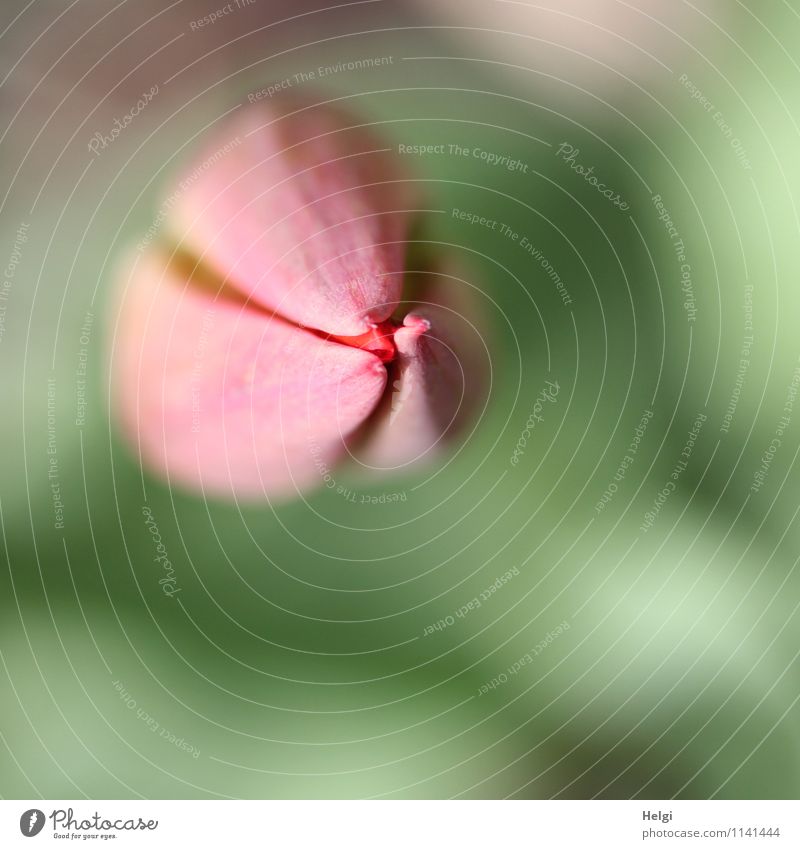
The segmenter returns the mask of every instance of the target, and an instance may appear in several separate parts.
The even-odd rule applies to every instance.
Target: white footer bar
[[[17,802],[0,801],[0,847],[73,844],[108,845],[119,847],[272,847],[410,849],[514,849],[518,847],[575,847],[623,849],[636,846],[724,847],[800,848],[800,803],[792,801],[669,801],[653,802],[609,801],[325,801],[49,801],[25,800]]]

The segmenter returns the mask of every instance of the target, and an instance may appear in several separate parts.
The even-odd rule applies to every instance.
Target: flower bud
[[[163,206],[168,209],[162,237],[140,245],[120,271],[121,289],[112,356],[112,385],[123,426],[145,462],[175,483],[213,495],[236,498],[283,497],[333,481],[337,464],[348,456],[368,467],[393,470],[434,456],[464,420],[480,385],[475,352],[486,348],[462,307],[469,285],[460,277],[425,272],[416,302],[403,301],[409,219],[419,206],[413,182],[400,172],[386,145],[352,117],[330,107],[302,105],[284,116],[262,103],[240,109],[208,139]]]

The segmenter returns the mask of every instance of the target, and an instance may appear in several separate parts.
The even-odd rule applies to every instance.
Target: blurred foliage
[[[31,212],[37,182],[11,184],[1,243],[9,256],[20,220],[31,226],[11,293],[0,357],[4,398],[0,644],[3,664],[0,791],[4,797],[444,797],[795,797],[800,789],[797,532],[800,405],[796,407],[760,490],[750,487],[779,424],[798,364],[798,66],[800,19],[788,5],[749,3],[730,16],[727,34],[696,48],[651,88],[623,82],[624,96],[604,109],[587,90],[564,101],[558,83],[530,70],[470,60],[408,59],[403,56],[466,56],[438,29],[377,32],[299,48],[175,101],[168,88],[116,146],[97,158],[52,130],[49,160],[66,153]],[[109,306],[115,256],[149,224],[184,143],[250,91],[304,68],[366,55],[394,55],[391,66],[330,77],[319,89],[380,124],[391,144],[458,144],[469,155],[429,155],[411,163],[428,196],[417,236],[430,247],[454,245],[465,275],[484,297],[493,365],[492,402],[469,442],[437,475],[391,480],[360,492],[406,491],[407,502],[356,505],[325,489],[288,505],[211,504],[145,476],[108,416],[106,361],[114,329]],[[167,599],[140,509],[146,502],[156,518],[182,592]],[[65,528],[55,529],[48,455],[47,378],[56,384],[55,433]],[[89,401],[85,425],[76,428],[76,370],[87,311],[94,315],[88,349]],[[697,314],[690,322],[673,240],[652,196],[659,195],[683,242]],[[510,459],[546,379],[561,388],[513,466]],[[674,471],[700,413],[707,416],[675,487],[646,531],[643,519]],[[631,206],[622,212],[558,155],[563,143]],[[748,297],[752,302],[754,344],[729,429],[722,428],[740,370]],[[597,511],[646,411],[653,413],[633,461],[604,509]],[[520,573],[465,617],[454,614],[514,566]],[[515,675],[507,671],[564,620],[571,626]],[[571,303],[565,305],[547,269],[520,245],[525,236],[565,284]],[[520,238],[457,218],[454,208],[503,223]],[[479,148],[526,164],[514,172],[471,155]],[[718,111],[746,152],[748,170],[713,115]],[[679,79],[683,73],[715,106],[709,113]],[[482,687],[505,673],[507,681],[479,696]],[[426,635],[426,628],[449,617],[454,623]],[[168,734],[201,752],[196,759]]]

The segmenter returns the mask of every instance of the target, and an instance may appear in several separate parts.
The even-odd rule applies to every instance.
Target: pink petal
[[[430,275],[423,275],[429,279],[425,282],[424,299],[415,304],[393,336],[397,353],[390,372],[391,383],[378,410],[369,420],[369,427],[351,447],[351,455],[360,463],[376,469],[396,469],[430,461],[439,455],[481,402],[485,401],[487,386],[488,355],[480,326],[474,322],[478,313],[475,297],[467,292],[467,284],[454,276],[444,276],[434,284],[430,285]]]
[[[409,183],[404,183],[393,154],[365,128],[346,129],[360,121],[327,106],[313,106],[281,97],[279,106],[264,102],[241,108],[202,148],[184,176],[169,225],[173,237],[244,294],[295,323],[339,335],[356,336],[389,317],[401,295],[408,217],[405,211],[413,202]]]
[[[241,497],[285,496],[300,489],[321,484],[344,449],[343,440],[364,422],[381,398],[386,382],[386,369],[373,353],[326,340],[223,291],[218,294],[212,282],[153,251],[137,256],[128,274],[112,356],[112,384],[123,423],[146,462],[168,476],[171,482],[201,488],[208,494]]]

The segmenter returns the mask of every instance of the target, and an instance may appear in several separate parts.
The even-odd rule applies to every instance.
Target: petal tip
[[[430,320],[419,315],[410,314],[405,317],[403,324],[405,328],[412,330],[418,334],[423,334],[430,330],[432,325]]]

